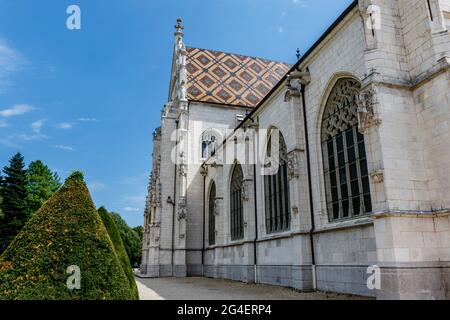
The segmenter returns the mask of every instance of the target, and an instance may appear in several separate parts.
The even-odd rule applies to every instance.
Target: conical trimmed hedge
[[[35,300],[98,300],[111,299],[115,300],[134,299],[136,294],[130,289],[129,282],[121,266],[106,229],[94,205],[81,173],[75,172],[67,179],[65,183],[32,217],[0,258],[0,299]],[[80,271],[80,289],[69,289],[67,283],[72,275],[67,273],[68,266],[78,266]]]
[[[116,253],[118,257],[122,267],[128,279],[131,290],[134,292],[136,299],[140,298],[139,297],[134,275],[131,266],[130,261],[128,256],[118,229],[110,213],[103,207],[102,207],[97,210],[104,224],[113,244]]]

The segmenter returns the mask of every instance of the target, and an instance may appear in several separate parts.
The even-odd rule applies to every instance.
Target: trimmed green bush
[[[121,266],[106,229],[94,205],[81,173],[76,171],[67,179],[65,183],[32,217],[0,258],[0,299],[31,300],[116,300],[135,299],[135,294],[130,288],[129,282]],[[69,275],[67,271],[69,266],[78,266],[80,270],[81,280],[79,289],[70,290],[67,285]]]
[[[117,213],[111,212],[111,215],[120,233],[122,239],[129,258],[132,266],[140,265],[142,258],[142,242],[138,233],[130,227],[128,225],[125,220],[121,216],[121,215]]]
[[[122,267],[128,279],[131,289],[135,294],[136,299],[140,298],[139,297],[134,275],[131,266],[129,258],[126,251],[121,237],[118,229],[110,213],[102,206],[98,211],[98,212],[103,222],[110,237],[116,253],[118,257]]]

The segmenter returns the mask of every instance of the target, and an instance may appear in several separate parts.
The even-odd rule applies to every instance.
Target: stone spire
[[[182,19],[180,18],[178,18],[177,21],[177,25],[175,27],[176,31],[174,35],[177,37],[175,38],[182,38],[184,34],[183,32],[184,28],[182,23],[183,23]]]
[[[186,58],[187,52],[183,40],[184,33],[183,32],[184,28],[182,24],[182,19],[178,17],[177,22],[175,27],[176,31],[174,35],[175,35],[175,51],[177,67],[177,97],[179,101],[187,101],[187,97],[186,86],[187,82],[186,71]]]

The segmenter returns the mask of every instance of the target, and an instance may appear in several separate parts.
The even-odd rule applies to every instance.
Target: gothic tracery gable
[[[341,132],[346,130],[351,127],[358,124],[358,115],[359,93],[361,87],[360,83],[355,80],[350,78],[346,78],[338,81],[338,82],[334,87],[328,99],[323,116],[322,129],[322,141],[325,141]]]

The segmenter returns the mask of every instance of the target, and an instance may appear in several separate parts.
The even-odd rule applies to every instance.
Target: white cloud
[[[34,107],[26,104],[18,104],[6,109],[0,110],[0,116],[5,117],[9,117],[23,115],[35,109]]]
[[[19,146],[13,141],[9,139],[1,138],[0,139],[0,144],[6,146],[6,147],[15,148],[19,148]]]
[[[298,5],[299,3],[302,8],[306,8],[308,7],[308,3],[307,5],[304,1],[300,0],[292,0],[293,4]]]
[[[34,122],[30,125],[32,129],[35,133],[40,133],[43,126],[46,120],[44,119],[39,120]]]
[[[133,204],[140,205],[144,204],[146,200],[146,196],[144,195],[140,195],[142,196],[126,196],[124,197],[125,201],[126,201]]]
[[[148,180],[148,174],[146,173],[142,173],[141,175],[125,177],[120,180],[120,183],[123,184],[130,185],[134,185],[138,184],[141,185],[142,183],[143,182]]]
[[[104,183],[96,181],[93,181],[88,183],[89,190],[92,192],[103,191],[103,190],[107,189],[107,185]]]
[[[54,145],[54,148],[67,151],[74,151],[76,150],[72,147],[64,145]]]
[[[49,137],[45,135],[40,133],[31,134],[27,134],[21,133],[23,134],[13,134],[6,137],[0,139],[0,144],[4,145],[8,147],[18,148],[20,147],[19,142],[26,142],[37,141],[47,139],[49,139]]]
[[[26,134],[18,134],[10,135],[8,138],[13,141],[34,141],[39,140],[48,139],[48,136],[38,133],[36,134],[30,134],[32,135]]]
[[[68,130],[73,128],[73,123],[63,122],[64,123],[59,123],[56,127],[60,129]]]
[[[123,209],[127,212],[137,212],[141,211],[141,209],[133,207],[126,207]]]
[[[13,48],[9,45],[5,39],[0,38],[0,93],[4,91],[6,87],[13,84],[11,78],[12,74],[20,69],[23,65],[27,63],[27,62],[18,51]]]
[[[97,122],[97,119],[95,118],[78,118],[77,121],[82,122]]]
[[[284,30],[283,27],[279,26],[277,26],[277,29],[279,33],[283,33]]]

